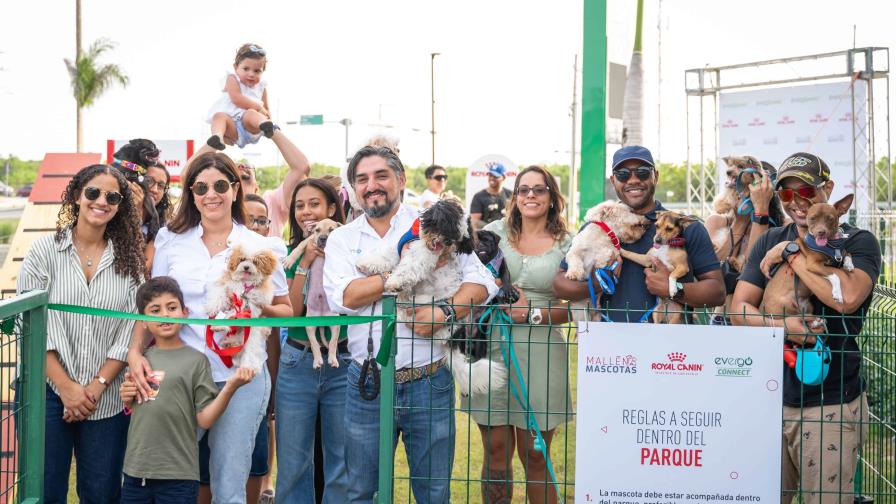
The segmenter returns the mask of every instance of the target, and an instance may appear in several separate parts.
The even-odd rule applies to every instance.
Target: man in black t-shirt
[[[512,195],[512,191],[502,187],[507,172],[504,166],[496,163],[489,167],[488,180],[488,187],[476,193],[472,199],[470,210],[472,226],[477,230],[482,229],[486,224],[504,217],[506,204]]]
[[[826,202],[834,187],[827,164],[815,155],[801,152],[788,157],[779,169],[776,190],[785,211],[793,221],[791,225],[772,229],[760,236],[752,250],[733,295],[731,319],[735,325],[784,326],[787,340],[797,345],[814,346],[816,337],[821,337],[832,353],[828,376],[820,386],[812,386],[801,383],[792,369],[784,363],[783,399],[784,403],[784,426],[782,452],[782,502],[789,503],[798,490],[802,490],[803,502],[841,502],[841,495],[851,503],[858,450],[868,415],[868,407],[860,374],[861,356],[856,337],[861,331],[864,315],[870,306],[874,285],[880,272],[881,258],[878,242],[870,232],[842,223],[842,250],[850,254],[855,267],[854,271],[834,270],[842,285],[842,303],[833,298],[831,284],[825,277],[807,271],[805,257],[786,245],[807,234],[807,211],[813,203]],[[775,319],[760,314],[759,310],[771,267],[780,263],[778,274],[788,274],[780,269],[789,267],[812,292],[813,314]],[[826,321],[826,327],[811,330],[806,321],[818,317]]]

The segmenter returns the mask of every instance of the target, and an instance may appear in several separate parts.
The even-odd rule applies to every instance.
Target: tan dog
[[[727,156],[722,158],[726,165],[726,181],[723,188],[716,197],[713,202],[713,206],[714,212],[723,215],[734,217],[741,196],[749,196],[749,185],[753,182],[754,176],[750,173],[744,174],[741,178],[742,187],[746,188],[745,194],[738,194],[736,188],[737,180],[745,169],[750,168],[758,170],[762,169],[762,164],[758,159],[752,156]]]
[[[653,267],[653,258],[658,259],[670,270],[669,283],[669,292],[677,292],[677,281],[689,272],[688,258],[683,237],[684,229],[695,220],[691,217],[672,211],[663,211],[658,214],[653,248],[646,254],[640,254],[630,251],[622,250],[623,257],[645,267]],[[652,315],[653,323],[679,324],[683,322],[683,305],[669,298],[661,298]]]
[[[306,277],[307,287],[307,294],[305,298],[306,311],[304,316],[328,316],[336,314],[330,310],[323,287],[323,270],[324,258],[318,256],[314,261]],[[283,263],[286,268],[291,268],[299,259],[305,251],[309,243],[315,243],[317,247],[323,250],[331,232],[341,225],[330,219],[323,219],[316,224],[312,233],[293,250]],[[321,337],[325,336],[324,328],[306,326],[306,332],[313,355],[313,366],[316,370],[323,365],[323,361],[319,343],[317,337],[317,331],[321,329]],[[338,355],[339,326],[330,326],[330,338],[327,343],[328,355],[328,364],[335,368],[339,367]]]
[[[785,260],[768,282],[764,292],[760,310],[769,315],[777,317],[792,315],[804,315],[813,313],[810,298],[812,294],[804,282],[797,281],[795,273]],[[846,214],[854,199],[854,195],[850,194],[833,204],[825,203],[815,203],[809,209],[807,215],[808,230],[806,235],[811,235],[817,245],[823,247],[827,246],[829,241],[845,238],[840,232],[839,218]],[[840,280],[831,265],[834,261],[828,255],[810,248],[805,239],[799,237],[796,241],[806,261],[806,268],[811,272],[826,278],[832,285],[832,297],[839,302],[844,302]],[[842,268],[847,271],[853,271],[854,267],[850,255],[842,251]],[[822,319],[818,319],[813,324],[817,326]]]

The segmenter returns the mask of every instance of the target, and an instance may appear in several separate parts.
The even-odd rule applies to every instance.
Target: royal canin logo
[[[848,113],[848,112],[843,114],[839,119],[838,117],[838,122],[851,122],[853,118],[851,113]]]
[[[828,118],[824,117],[821,113],[817,113],[810,119],[810,123],[824,123],[828,122]]]
[[[680,352],[671,352],[666,355],[668,360],[665,362],[653,362],[651,365],[651,370],[658,374],[694,375],[698,374],[703,371],[704,365],[699,363],[687,363],[687,354]]]
[[[752,127],[758,126],[762,126],[766,124],[766,123],[759,118],[755,118],[747,124]]]
[[[794,124],[795,122],[794,120],[787,115],[784,115],[781,119],[777,121],[777,124],[784,125],[790,124]]]
[[[730,119],[729,119],[724,123],[722,125],[723,128],[734,128],[738,127],[738,123],[737,123]]]

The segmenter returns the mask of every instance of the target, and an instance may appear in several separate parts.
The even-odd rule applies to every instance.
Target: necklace
[[[72,242],[78,252],[86,255],[86,265],[89,269],[93,267],[93,260],[86,250],[78,246],[79,245],[75,242],[74,238],[72,238]]]

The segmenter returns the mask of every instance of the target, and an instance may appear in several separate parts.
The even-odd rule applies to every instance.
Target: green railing
[[[43,503],[45,404],[45,379],[47,304],[47,294],[43,291],[34,291],[0,303],[0,396],[2,400],[2,417],[0,421],[0,435],[2,439],[0,450],[0,499],[4,502],[17,502],[31,504]]]

